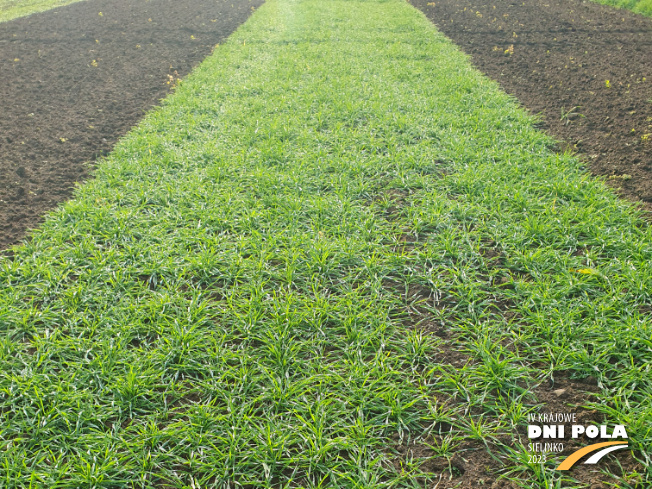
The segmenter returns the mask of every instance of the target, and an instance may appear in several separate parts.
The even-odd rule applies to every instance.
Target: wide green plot
[[[517,439],[537,401],[532,388],[561,372],[577,378],[596,377],[602,392],[597,408],[627,427],[644,473],[630,476],[631,481],[649,479],[649,464],[640,451],[650,436],[652,234],[629,205],[618,200],[602,183],[587,176],[576,159],[550,150],[551,141],[533,127],[533,120],[484,76],[419,13],[400,0],[270,0],[178,88],[177,93],[126,137],[66,206],[51,215],[32,240],[0,261],[0,486],[22,487],[419,487],[417,475],[436,481],[417,458],[397,456],[395,447],[416,441],[434,447],[429,454],[446,463],[470,441],[488,453],[487,483],[502,473],[527,487],[561,482],[552,456],[545,466],[528,466],[526,450]],[[469,360],[450,365],[455,354]],[[453,464],[445,477],[460,475]]]

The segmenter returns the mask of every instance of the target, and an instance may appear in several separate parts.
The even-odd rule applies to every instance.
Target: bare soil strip
[[[16,243],[41,221],[43,214],[70,197],[74,184],[88,177],[93,159],[109,152],[117,140],[123,135],[153,106],[170,91],[171,86],[210,53],[214,46],[231,34],[263,0],[156,0],[135,2],[127,0],[90,0],[0,24],[0,65],[4,80],[0,87],[0,241],[0,250]]]
[[[481,70],[500,83],[504,90],[515,96],[533,113],[543,115],[545,129],[557,138],[566,142],[569,148],[582,154],[593,174],[606,176],[611,184],[625,197],[640,202],[647,211],[652,210],[652,20],[629,12],[579,0],[535,0],[503,1],[477,0],[411,0],[441,31],[472,56],[473,63]]]

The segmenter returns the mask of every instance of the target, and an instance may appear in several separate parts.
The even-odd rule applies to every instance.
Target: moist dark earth
[[[4,249],[24,238],[28,230],[37,226],[46,212],[70,197],[75,184],[87,178],[96,158],[109,152],[117,141],[172,89],[169,80],[184,76],[242,23],[262,4],[262,0],[89,0],[0,24],[0,65],[3,81],[0,85],[0,235],[0,249]]]
[[[542,115],[542,127],[563,143],[560,150],[570,150],[579,154],[593,174],[605,176],[608,183],[618,190],[619,194],[634,201],[649,214],[652,209],[652,19],[629,12],[578,0],[410,0],[411,4],[418,8],[448,37],[470,55],[475,66],[500,83],[503,89],[514,96],[533,113]]]

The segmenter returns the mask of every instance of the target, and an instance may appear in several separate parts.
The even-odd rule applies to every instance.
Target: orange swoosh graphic
[[[622,446],[628,442],[618,441],[616,442],[604,442],[590,445],[583,448],[573,453],[566,458],[555,470],[568,470],[581,458],[585,455],[592,452],[604,447],[621,444]]]

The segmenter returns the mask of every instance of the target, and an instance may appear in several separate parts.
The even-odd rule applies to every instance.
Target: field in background
[[[628,9],[634,12],[650,17],[652,17],[652,0],[592,0],[605,5]]]
[[[53,8],[74,3],[81,0],[0,0],[0,22],[3,22],[34,13],[49,10]]]
[[[622,488],[646,487],[651,479],[646,443],[652,431],[650,323],[652,230],[632,207],[587,173],[574,156],[553,151],[554,141],[534,127],[535,121],[411,6],[401,0],[270,0],[222,45],[98,165],[94,178],[76,191],[75,198],[51,214],[31,240],[0,259],[0,435],[3,487],[403,487],[514,487],[584,487],[610,483]],[[527,413],[570,408],[588,421],[626,424],[631,446],[595,469],[580,467],[569,474],[552,471],[564,455],[531,464],[525,446]]]

